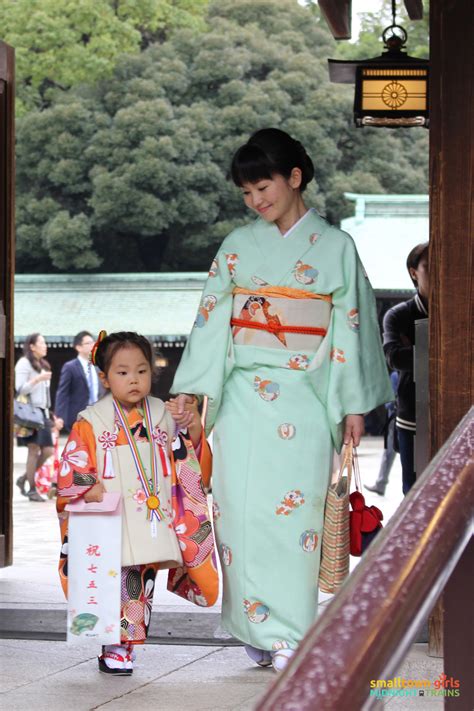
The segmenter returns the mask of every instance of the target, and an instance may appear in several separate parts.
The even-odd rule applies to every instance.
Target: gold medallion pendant
[[[152,494],[147,498],[146,502],[147,506],[150,510],[154,510],[158,509],[160,505],[160,501],[158,497],[157,496]]]

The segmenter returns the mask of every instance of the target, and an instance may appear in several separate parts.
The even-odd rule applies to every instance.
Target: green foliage
[[[232,153],[254,130],[266,126],[282,127],[302,141],[315,163],[316,179],[308,188],[307,199],[336,223],[348,213],[342,192],[426,192],[427,135],[419,129],[404,130],[356,129],[352,123],[353,88],[327,82],[327,57],[336,55],[335,43],[321,18],[291,0],[215,0],[210,4],[206,31],[199,33],[189,27],[175,32],[163,42],[152,44],[140,54],[120,58],[111,78],[66,92],[48,109],[25,116],[18,125],[18,242],[19,270],[43,269],[123,271],[206,270],[221,240],[234,227],[247,219],[239,191],[226,179]]]
[[[17,70],[17,114],[21,115],[36,106],[41,108],[49,105],[59,90],[64,90],[84,82],[93,82],[111,75],[120,54],[137,52],[151,42],[164,39],[171,29],[189,26],[204,29],[203,16],[207,8],[207,0],[79,0],[3,0],[0,4],[0,26],[2,30],[2,40],[15,47]]]
[[[361,27],[359,36],[355,42],[338,42],[338,54],[333,58],[348,59],[363,59],[378,56],[384,51],[382,36],[383,30],[392,24],[391,5],[387,2],[382,4],[378,12],[361,13]],[[408,38],[405,52],[411,56],[424,59],[429,58],[429,13],[428,0],[424,4],[424,15],[421,21],[411,21],[402,2],[397,3],[396,23],[402,26],[407,32]]]

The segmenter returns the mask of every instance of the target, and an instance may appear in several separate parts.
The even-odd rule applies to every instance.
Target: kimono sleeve
[[[224,242],[212,263],[193,328],[189,337],[171,389],[171,393],[190,393],[199,396],[207,396],[209,400],[206,427],[207,433],[211,430],[221,401],[223,386],[233,367],[233,345],[230,324],[233,298],[232,263],[230,258],[235,255],[230,254]]]
[[[333,292],[333,304],[327,390],[327,411],[335,445],[339,451],[342,440],[342,429],[344,417],[349,414],[365,414],[377,406],[392,401],[394,397],[382,347],[373,291],[361,263],[352,238],[345,234],[342,258],[344,283]]]
[[[96,453],[96,443],[94,434],[91,424],[83,419],[74,424],[62,454],[59,467],[58,480],[58,497],[70,499],[82,496],[98,481]]]

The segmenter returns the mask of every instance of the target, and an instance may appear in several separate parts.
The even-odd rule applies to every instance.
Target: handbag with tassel
[[[356,557],[361,556],[375,537],[378,532],[382,527],[383,514],[377,506],[366,506],[364,495],[361,492],[362,488],[357,453],[354,448],[353,455],[353,467],[356,490],[349,495],[351,509],[350,514],[350,554]]]

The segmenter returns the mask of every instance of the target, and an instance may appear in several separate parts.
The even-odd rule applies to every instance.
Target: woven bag
[[[353,464],[353,449],[352,440],[345,448],[337,480],[329,486],[325,506],[322,540],[322,548],[319,578],[319,589],[326,593],[335,593],[342,585],[349,572],[350,534],[349,499]]]

